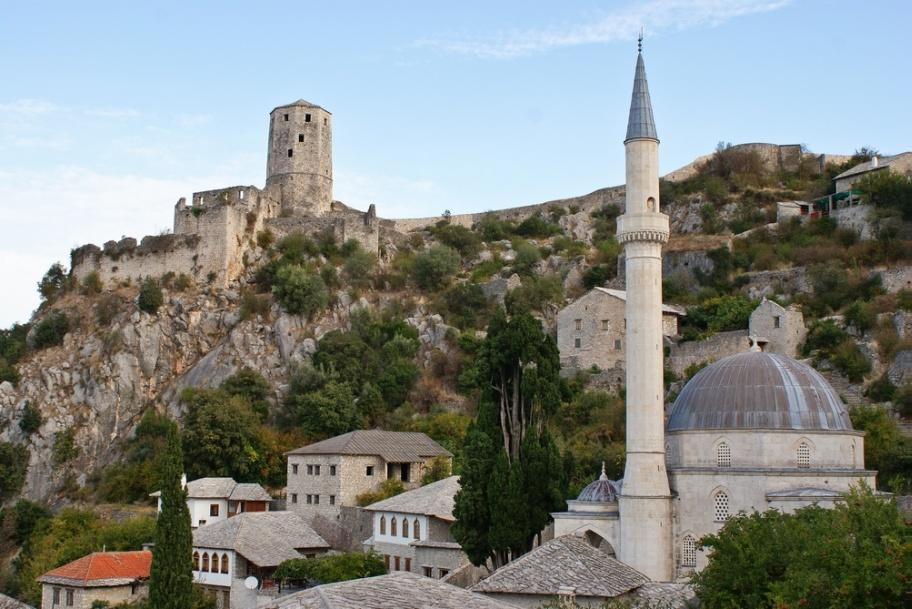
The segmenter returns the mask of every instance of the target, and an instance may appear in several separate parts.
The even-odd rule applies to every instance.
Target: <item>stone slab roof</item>
[[[888,167],[896,161],[906,157],[908,155],[912,155],[912,152],[906,152],[891,156],[885,156],[877,157],[877,164],[875,165],[873,159],[859,164],[836,176],[833,180],[837,180],[865,173],[871,171]]]
[[[576,595],[604,598],[611,598],[627,593],[649,581],[648,577],[635,569],[611,557],[592,546],[583,539],[572,535],[566,535],[549,541],[501,568],[471,588],[472,591],[481,592],[554,596],[562,590],[573,588]]]
[[[150,574],[152,555],[150,551],[127,551],[123,552],[95,552],[62,566],[47,572],[38,578],[38,582],[83,587],[105,587],[125,585],[141,579],[147,579]]]
[[[222,499],[250,501],[271,501],[272,497],[258,483],[237,483],[233,478],[225,477],[207,477],[188,482],[186,486],[189,499]],[[160,490],[150,494],[150,496],[157,497],[161,495]]]
[[[290,455],[347,455],[378,456],[388,462],[421,462],[430,457],[441,456],[453,457],[451,453],[442,447],[425,434],[418,432],[394,432],[379,430],[358,430],[293,450],[285,454]]]
[[[200,527],[193,531],[193,547],[198,548],[234,550],[259,567],[273,567],[288,559],[301,557],[299,550],[312,549],[328,549],[329,545],[297,513],[279,511],[275,512],[253,512],[243,513],[219,522]]]
[[[0,594],[0,609],[34,609],[33,607],[1,593]]]
[[[444,479],[369,505],[365,509],[371,511],[396,512],[431,516],[448,521],[454,521],[453,512],[456,494],[460,488],[459,476],[451,476]]]
[[[832,489],[806,487],[777,491],[767,492],[765,496],[769,499],[780,499],[784,498],[795,499],[831,499],[844,497],[844,493]]]
[[[262,486],[257,483],[238,483],[231,492],[228,500],[237,501],[271,501],[272,497],[265,490]]]
[[[515,609],[514,606],[459,588],[436,579],[427,578],[410,572],[399,571],[385,575],[319,586],[280,598],[267,605],[263,609]]]
[[[687,609],[699,607],[700,603],[692,586],[685,583],[665,583],[649,582],[636,589],[632,594],[633,599],[646,601],[646,607],[664,607],[668,609]]]
[[[626,302],[626,291],[601,287],[596,287],[593,289],[619,299]],[[686,315],[686,311],[680,307],[664,304],[662,304],[662,313],[684,316]]]

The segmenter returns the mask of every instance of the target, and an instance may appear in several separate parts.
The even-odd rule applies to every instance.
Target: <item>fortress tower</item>
[[[617,219],[617,239],[624,248],[626,263],[626,465],[619,502],[620,518],[620,536],[619,559],[657,581],[669,581],[673,578],[672,523],[672,504],[665,459],[662,306],[662,248],[669,238],[669,219],[659,211],[658,142],[640,44],[636,67],[626,140],[626,197],[624,214]]]
[[[332,200],[332,159],[331,114],[321,107],[302,100],[275,108],[270,115],[266,187],[278,189],[283,213],[322,215],[330,211]]]

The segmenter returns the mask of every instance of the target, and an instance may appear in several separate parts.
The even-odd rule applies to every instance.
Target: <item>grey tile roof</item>
[[[658,140],[652,109],[642,54],[640,52],[637,59],[627,132],[625,141],[636,138],[649,138]]]
[[[626,302],[626,292],[627,291],[601,287],[598,286],[592,289],[611,296],[612,296]],[[662,304],[662,312],[664,313],[682,316],[686,316],[686,312],[684,309],[672,305]]]
[[[297,513],[278,511],[276,512],[255,512],[243,513],[228,519],[198,528],[193,531],[193,546],[199,548],[222,549],[234,550],[251,562],[261,567],[273,567],[288,559],[301,557],[297,550],[312,549],[326,549],[330,546]]]
[[[593,547],[582,538],[567,534],[549,541],[501,568],[471,588],[472,591],[482,592],[555,596],[561,589],[574,588],[576,595],[606,598],[612,598],[630,591],[649,581],[647,576]]]
[[[454,521],[453,512],[456,494],[460,488],[459,476],[451,476],[444,479],[369,505],[365,509],[371,511],[382,511],[426,515],[449,521]]]
[[[256,483],[238,483],[231,492],[229,499],[233,501],[271,501],[272,497],[265,490],[262,486]]]
[[[0,594],[0,609],[34,609],[33,607],[1,593]]]
[[[649,582],[636,589],[631,596],[638,601],[646,601],[646,607],[664,607],[668,609],[682,609],[696,608],[701,605],[692,586],[685,583],[665,583]]]
[[[189,499],[202,498],[221,498],[233,500],[258,501],[271,501],[271,496],[258,483],[237,483],[233,478],[223,477],[207,477],[187,482],[187,491]],[[155,497],[161,496],[160,490],[149,495]]]
[[[453,455],[422,432],[394,432],[379,430],[359,430],[344,434],[290,451],[285,454],[294,455],[319,454],[324,455],[376,455],[388,462],[420,462],[430,457],[441,456],[451,456]]]
[[[434,579],[424,577],[410,572],[399,571],[385,575],[319,586],[280,598],[265,606],[264,609],[515,609],[515,606],[492,599]]]
[[[877,164],[875,167],[873,159],[856,165],[833,178],[837,180],[890,166],[894,162],[908,155],[912,155],[912,152],[906,152],[895,155],[879,157],[877,159]]]

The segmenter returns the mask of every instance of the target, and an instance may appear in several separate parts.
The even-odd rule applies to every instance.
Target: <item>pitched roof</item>
[[[420,462],[430,457],[439,456],[451,456],[453,455],[422,432],[394,432],[379,430],[357,430],[290,451],[286,455],[322,454],[327,455],[376,455],[388,462]]]
[[[0,594],[0,609],[34,609],[33,607],[1,593]]]
[[[219,522],[200,527],[193,531],[193,547],[234,550],[259,567],[273,567],[288,559],[300,557],[299,549],[322,549],[330,547],[297,513],[279,511],[277,512],[246,512]]]
[[[459,476],[452,476],[369,505],[365,509],[371,511],[384,511],[426,515],[449,521],[454,521],[453,512],[456,494],[460,488]]]
[[[238,483],[231,492],[228,500],[237,501],[271,501],[272,497],[265,490],[262,486],[257,483]]]
[[[84,587],[118,586],[131,583],[139,579],[147,579],[150,574],[152,555],[150,551],[126,551],[124,552],[95,552],[46,573],[37,579],[41,582]]]
[[[614,297],[626,302],[626,291],[601,287],[596,287],[592,289]],[[686,312],[682,308],[671,305],[663,304],[662,309],[663,313],[685,316]]]
[[[912,155],[912,152],[904,152],[891,156],[886,156],[876,157],[876,165],[874,159],[864,162],[858,164],[838,175],[833,180],[837,180],[872,171],[888,167],[898,160],[905,158],[908,155]]]
[[[610,598],[626,593],[649,581],[648,577],[635,569],[611,557],[592,546],[583,539],[572,535],[567,535],[549,541],[501,568],[471,588],[472,591],[482,592],[555,596],[563,589],[575,588],[575,595]]]
[[[188,482],[186,488],[189,499],[208,498],[221,498],[233,500],[256,501],[269,501],[273,498],[258,483],[237,483],[233,478],[225,477],[207,477]],[[160,496],[161,492],[157,491],[149,495],[155,497]]]
[[[658,140],[653,114],[642,54],[638,53],[637,61],[627,131],[625,141],[637,138],[646,138]]]
[[[385,575],[324,585],[279,598],[266,605],[263,609],[515,609],[515,605],[510,605],[466,590],[438,580],[403,571],[397,571]]]

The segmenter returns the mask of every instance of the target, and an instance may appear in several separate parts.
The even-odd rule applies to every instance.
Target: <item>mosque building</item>
[[[853,430],[845,405],[829,383],[809,365],[782,355],[762,352],[758,347],[720,360],[698,372],[680,392],[666,421],[664,407],[662,321],[662,248],[669,238],[669,218],[659,210],[658,140],[640,45],[626,137],[626,206],[618,221],[618,240],[624,247],[627,283],[626,314],[626,464],[623,481],[610,481],[604,473],[568,503],[568,511],[554,514],[555,536],[571,534],[586,536],[591,542],[656,581],[672,581],[706,565],[706,557],[698,548],[698,539],[719,530],[732,514],[776,508],[787,512],[813,503],[829,508],[861,480],[873,488],[875,472],[864,468],[863,432]]]

